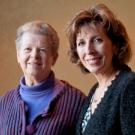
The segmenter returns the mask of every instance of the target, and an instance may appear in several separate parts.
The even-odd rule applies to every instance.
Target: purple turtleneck
[[[20,93],[21,97],[24,101],[26,105],[27,110],[26,108],[27,118],[28,116],[27,120],[27,124],[29,124],[33,121],[36,116],[46,109],[53,98],[54,96],[53,87],[54,89],[54,74],[52,71],[51,73],[47,79],[41,82],[37,85],[31,86],[26,86],[25,82],[25,78],[23,76],[20,80]]]

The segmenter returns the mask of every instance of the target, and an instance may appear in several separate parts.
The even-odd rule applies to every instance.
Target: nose
[[[31,55],[32,58],[38,58],[39,56],[39,50],[35,48],[35,49],[32,50]]]
[[[88,43],[86,46],[86,51],[85,49],[87,55],[88,53],[90,55],[95,53],[95,49],[92,43]]]

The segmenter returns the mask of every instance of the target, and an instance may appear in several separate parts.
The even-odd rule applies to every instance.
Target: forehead
[[[51,40],[49,36],[45,35],[38,34],[29,32],[27,32],[23,34],[21,39],[21,43],[22,45],[27,44],[38,44],[36,43],[40,44],[49,45],[51,44]]]
[[[79,28],[77,32],[77,36],[76,34],[77,38],[80,37],[87,37],[91,35],[91,36],[95,36],[98,35],[96,36],[101,35],[106,35],[105,31],[101,25],[91,24],[86,24],[80,27]]]

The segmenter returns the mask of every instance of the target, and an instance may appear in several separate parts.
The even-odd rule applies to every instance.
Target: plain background
[[[132,42],[133,58],[129,64],[134,71],[135,69],[135,60],[134,62],[135,56],[134,54],[135,50],[135,0],[0,0],[0,95],[8,90],[17,86],[19,82],[19,80],[22,75],[21,69],[20,69],[16,60],[15,40],[16,34],[16,30],[18,27],[26,22],[34,20],[42,20],[52,25],[57,31],[60,38],[60,43],[59,58],[56,64],[53,69],[55,71],[57,78],[67,81],[87,94],[90,88],[95,82],[95,78],[90,74],[84,75],[75,65],[70,63],[69,58],[67,54],[68,48],[68,42],[66,37],[65,30],[67,24],[71,19],[74,15],[82,9],[87,8],[98,3],[103,3],[107,5],[116,15],[124,24],[126,28]]]

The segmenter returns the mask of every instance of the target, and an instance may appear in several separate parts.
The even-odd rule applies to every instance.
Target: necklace
[[[91,106],[90,104],[91,108],[93,114],[94,110],[98,107],[97,106],[101,101],[105,94],[108,89],[108,88],[112,83],[112,82],[116,77],[119,73],[119,71],[118,71],[114,73],[113,71],[109,78],[106,82],[105,85],[101,87],[97,87],[94,94],[93,95],[91,99],[91,104],[90,102]]]
[[[91,116],[99,103],[103,97],[105,93],[108,89],[108,88],[112,83],[111,84],[112,80],[114,80],[119,73],[119,71],[117,71],[114,75],[113,73],[113,77],[110,78],[113,78],[108,80],[110,81],[106,81],[109,83],[105,86],[107,87],[102,88],[104,87],[101,88],[105,90],[101,90],[103,91],[102,94],[103,92],[103,96],[102,97],[100,93],[100,98],[101,96],[100,100],[97,98],[95,98],[95,94],[92,96],[89,107],[88,107],[86,112],[84,116],[84,118],[82,122],[82,126],[81,124],[82,128],[82,135],[84,132],[88,122],[91,117]],[[99,90],[99,86],[96,90],[96,91],[102,91],[100,90]],[[94,104],[94,108],[93,106]]]

